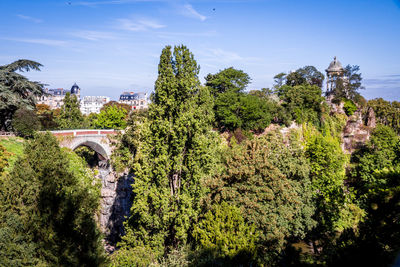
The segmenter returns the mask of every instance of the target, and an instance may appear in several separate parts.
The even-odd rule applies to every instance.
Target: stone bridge
[[[113,251],[116,243],[123,232],[123,222],[129,214],[131,203],[131,185],[133,181],[133,176],[126,174],[118,175],[113,171],[109,161],[113,148],[110,139],[111,135],[116,135],[120,131],[101,129],[99,130],[69,130],[51,131],[52,134],[56,136],[59,141],[61,147],[66,147],[74,150],[81,146],[85,146],[90,148],[96,152],[98,157],[98,175],[95,176],[102,181],[101,195],[101,210],[98,219],[102,231],[106,236],[106,250]]]
[[[90,148],[96,152],[101,156],[101,160],[109,160],[112,152],[112,150],[108,136],[109,135],[115,135],[119,132],[115,130],[108,130],[104,129],[96,130],[84,130],[69,130],[51,131],[51,133],[57,137],[60,142],[60,146],[70,148],[72,151],[81,146],[86,146]]]

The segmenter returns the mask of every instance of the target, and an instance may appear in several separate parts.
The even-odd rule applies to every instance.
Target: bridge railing
[[[118,130],[110,129],[81,129],[77,130],[61,130],[51,131],[52,134],[58,136],[73,136],[92,135],[107,135],[111,134],[114,135],[118,133],[119,132]]]

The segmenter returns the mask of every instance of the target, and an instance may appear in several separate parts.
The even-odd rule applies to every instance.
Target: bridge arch
[[[60,146],[69,148],[72,150],[74,150],[81,146],[85,146],[90,148],[103,158],[101,160],[109,160],[112,153],[112,147],[109,139],[109,135],[114,135],[118,133],[113,130],[104,130],[106,129],[99,130],[88,130],[84,129],[82,130],[70,130],[52,131],[52,134],[60,138]]]
[[[73,151],[77,149],[78,147],[85,146],[90,148],[94,151],[101,157],[100,160],[109,160],[109,156],[107,152],[107,149],[100,143],[95,141],[87,140],[77,140],[77,141],[73,143],[70,147]]]

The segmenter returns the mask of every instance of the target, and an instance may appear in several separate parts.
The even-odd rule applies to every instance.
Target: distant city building
[[[38,104],[44,104],[48,105],[51,109],[55,109],[60,108],[63,104],[63,100],[67,92],[69,92],[72,94],[76,95],[79,102],[80,97],[80,93],[81,89],[79,87],[75,82],[74,84],[69,91],[62,88],[52,89],[45,89],[45,93],[48,95],[44,95],[38,98],[37,101]]]
[[[122,103],[130,105],[132,109],[147,109],[148,107],[149,102],[148,98],[148,94],[146,93],[138,92],[140,93],[129,92],[125,92],[120,95],[119,103]]]
[[[100,109],[102,108],[104,104],[108,103],[110,100],[110,98],[105,96],[84,96],[80,103],[80,109],[82,113],[82,114],[87,115],[91,113],[100,113]]]

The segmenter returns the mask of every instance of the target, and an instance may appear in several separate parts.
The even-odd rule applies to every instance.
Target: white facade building
[[[132,110],[141,109],[146,109],[148,108],[149,100],[148,93],[144,93],[140,92],[139,93],[129,92],[125,92],[120,95],[119,103],[122,103],[130,105]]]
[[[110,100],[110,98],[105,96],[84,96],[80,103],[80,109],[82,113],[82,114],[87,115],[91,113],[100,113],[100,109],[102,108],[104,104],[108,103]]]
[[[51,109],[56,109],[61,108],[65,96],[68,91],[62,88],[52,89],[47,89],[46,87],[45,92],[46,94],[42,96],[37,98],[37,104],[44,104],[48,105]],[[80,92],[81,90],[77,84],[75,83],[71,88],[69,91],[71,95],[75,95],[77,98],[79,102],[80,99]]]

